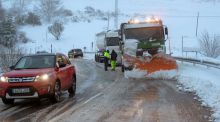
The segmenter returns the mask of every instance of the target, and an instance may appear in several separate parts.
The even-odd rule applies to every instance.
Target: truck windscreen
[[[106,45],[109,46],[119,46],[119,41],[121,40],[117,37],[110,37],[112,38],[107,38],[106,41]]]
[[[164,32],[162,27],[147,27],[143,28],[137,28],[125,29],[125,38],[128,39],[146,40],[154,39],[159,40],[165,39],[164,38]]]

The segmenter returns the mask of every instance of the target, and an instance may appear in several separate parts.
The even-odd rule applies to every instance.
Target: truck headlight
[[[1,76],[0,79],[1,82],[8,82],[8,78],[3,76]]]
[[[36,76],[35,81],[47,81],[49,79],[49,75],[48,74],[44,74],[42,75],[38,76],[40,75]]]

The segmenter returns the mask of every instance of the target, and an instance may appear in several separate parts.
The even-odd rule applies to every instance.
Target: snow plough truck
[[[166,50],[165,43],[168,37],[168,29],[167,27],[163,25],[162,20],[159,19],[154,17],[151,17],[142,22],[138,20],[134,19],[131,20],[127,23],[122,23],[120,29],[121,40],[120,43],[120,48],[122,55],[122,73],[126,70],[130,71],[134,69],[140,70],[142,71],[146,71],[148,75],[161,71],[177,70],[177,65],[176,60],[171,57],[170,55],[166,54]]]

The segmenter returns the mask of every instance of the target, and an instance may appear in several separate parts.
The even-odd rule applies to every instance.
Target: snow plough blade
[[[158,53],[153,56],[149,58],[150,57],[140,58],[134,57],[127,55],[124,56],[124,58],[125,62],[129,64],[131,67],[132,65],[132,69],[137,69],[142,71],[146,71],[147,73],[147,75],[149,75],[159,71],[166,71],[173,70],[177,70],[178,67],[177,66],[176,60],[169,55],[167,55],[163,53]]]

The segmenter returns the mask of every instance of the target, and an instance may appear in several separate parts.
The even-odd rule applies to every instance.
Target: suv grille
[[[34,82],[35,78],[36,77],[26,77],[24,78],[8,78],[8,82],[11,83],[23,83],[30,82]]]

